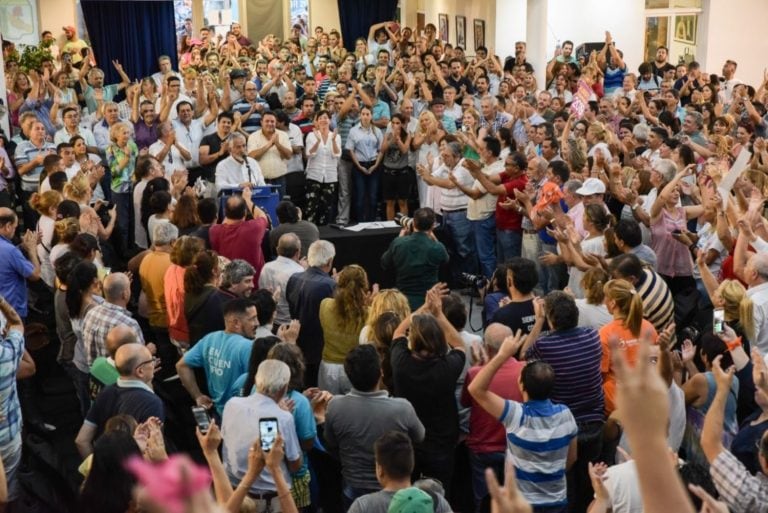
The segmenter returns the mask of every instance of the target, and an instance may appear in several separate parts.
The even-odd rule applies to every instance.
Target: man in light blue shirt
[[[249,450],[257,439],[261,439],[260,420],[276,419],[278,432],[284,440],[285,457],[280,466],[288,485],[292,485],[291,473],[297,472],[302,466],[302,454],[292,414],[277,406],[287,392],[292,372],[286,363],[269,358],[259,365],[255,378],[256,393],[246,397],[234,397],[227,404],[223,411],[221,435],[223,440],[222,457],[227,476],[235,486],[241,481],[248,468]],[[257,511],[280,511],[274,478],[268,469],[264,469],[249,490],[249,495],[257,501]],[[261,440],[263,449],[266,440]]]
[[[176,365],[179,377],[183,385],[198,405],[205,408],[215,407],[220,417],[228,400],[236,394],[234,384],[241,375],[247,372],[256,329],[258,325],[257,310],[250,300],[238,298],[225,303],[223,314],[226,329],[208,334],[193,346]],[[205,373],[210,396],[203,394],[196,381],[193,368],[202,368]]]

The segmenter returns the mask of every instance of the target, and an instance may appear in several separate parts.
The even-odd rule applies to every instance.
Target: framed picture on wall
[[[695,45],[697,38],[697,25],[698,15],[680,15],[675,17],[674,32],[674,40],[689,45]]]
[[[449,20],[448,15],[444,13],[440,13],[438,16],[438,36],[440,40],[444,43],[449,43]]]
[[[474,19],[474,46],[472,49],[473,53],[478,48],[485,45],[485,21],[481,19]]]
[[[466,49],[466,16],[456,15],[456,45]]]

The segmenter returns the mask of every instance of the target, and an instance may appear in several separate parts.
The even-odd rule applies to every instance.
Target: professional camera
[[[394,220],[398,225],[407,230],[411,230],[413,225],[413,218],[402,214],[399,212],[395,214]]]
[[[487,286],[488,280],[485,276],[468,273],[461,273],[461,280],[462,284],[466,286],[473,287],[478,290],[483,290]]]

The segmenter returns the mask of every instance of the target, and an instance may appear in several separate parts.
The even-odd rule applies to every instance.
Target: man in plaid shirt
[[[0,337],[0,455],[5,472],[8,494],[8,502],[12,502],[18,497],[18,482],[16,476],[21,458],[22,439],[21,434],[22,417],[17,388],[17,376],[24,353],[24,327],[19,315],[4,297],[0,297],[0,311],[7,321],[6,334]]]
[[[753,476],[739,460],[723,446],[722,439],[725,407],[734,373],[733,367],[723,372],[719,356],[713,362],[712,369],[717,385],[715,396],[707,413],[701,437],[701,446],[710,464],[710,474],[722,500],[728,505],[731,513],[768,512],[768,446],[768,432],[764,432],[759,443],[758,455],[761,472]],[[768,375],[764,361],[757,351],[753,350],[752,360],[754,381],[756,388],[756,397],[758,401],[768,401]],[[730,328],[726,328],[723,338],[729,346],[741,343]]]
[[[114,327],[120,325],[125,325],[133,330],[141,344],[145,344],[142,332],[138,323],[126,308],[131,296],[130,283],[128,276],[122,273],[112,273],[104,280],[103,290],[106,301],[90,310],[86,315],[83,322],[84,343],[87,362],[90,368],[96,358],[108,356],[105,341],[110,330]],[[154,344],[149,344],[148,347],[154,355]]]

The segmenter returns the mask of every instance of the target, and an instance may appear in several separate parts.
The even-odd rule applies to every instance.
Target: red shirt
[[[505,452],[507,443],[505,426],[498,419],[493,417],[480,406],[468,392],[468,386],[481,370],[481,366],[473,366],[468,370],[461,396],[462,405],[470,407],[470,418],[469,433],[465,444],[475,453]],[[519,402],[523,402],[522,396],[518,382],[521,371],[525,363],[512,358],[502,365],[492,379],[489,390],[502,398]]]
[[[496,209],[496,228],[502,230],[508,230],[521,231],[522,215],[514,209],[508,210],[501,207],[500,203],[504,202],[508,197],[514,198],[514,190],[524,191],[528,180],[525,172],[519,176],[514,178],[510,178],[505,171],[500,174],[502,183],[506,190],[506,195],[498,197]]]
[[[260,273],[265,263],[264,256],[261,247],[267,228],[267,218],[259,218],[240,222],[212,225],[209,231],[209,236],[212,249],[221,255],[231,260],[240,259],[247,261],[255,268],[254,282],[258,283]]]

